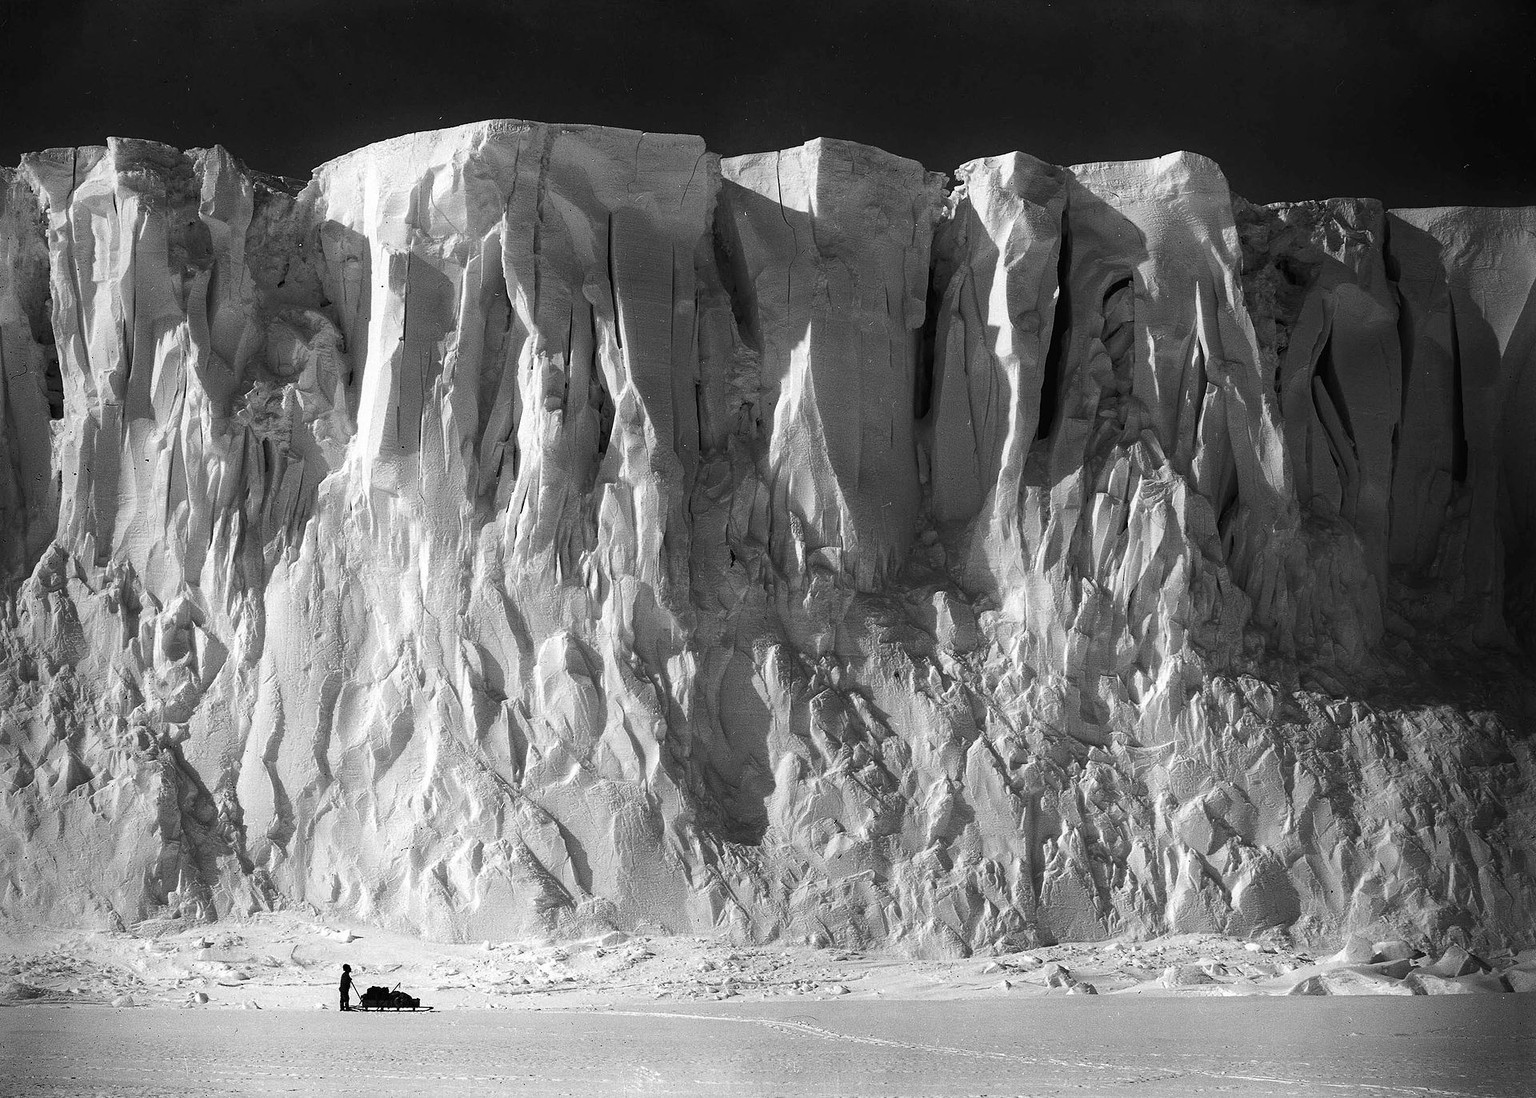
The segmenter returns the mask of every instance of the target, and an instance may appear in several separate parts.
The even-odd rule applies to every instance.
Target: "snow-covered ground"
[[[40,1006],[0,1012],[2,1091],[14,1095],[128,1095],[283,1094],[426,1095],[528,1092],[555,1094],[976,1094],[1184,1096],[1194,1094],[1281,1095],[1530,1095],[1536,1078],[1536,1012],[1493,997],[1425,998],[1110,998],[1050,1000],[1011,998],[884,1002],[730,1003],[605,1008],[548,1006],[522,1011],[471,1009],[425,1014],[348,1014],[286,1008],[254,1012]]]
[[[440,944],[360,926],[341,927],[289,912],[212,925],[140,924],[130,934],[7,930],[0,947],[0,1092],[8,1095],[281,1093],[428,1094],[482,1093],[955,1094],[1527,1095],[1536,1092],[1536,996],[1492,993],[1501,978],[1480,973],[1438,982],[1427,970],[1409,982],[1272,941],[1186,936],[1147,942],[1052,947],[997,957],[925,962],[802,947],[743,949],[702,939],[612,937],[579,942]],[[437,1009],[430,1014],[339,1014],[335,988],[342,962],[351,963],[358,985],[397,984]],[[1532,957],[1493,959],[1518,984]]]

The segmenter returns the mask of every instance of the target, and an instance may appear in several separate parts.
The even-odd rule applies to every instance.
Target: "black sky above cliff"
[[[0,54],[4,65],[0,165],[36,148],[101,142],[108,135],[148,137],[185,148],[220,142],[255,169],[303,177],[325,160],[385,136],[494,117],[518,117],[702,134],[723,155],[783,147],[817,136],[854,138],[947,170],[972,157],[1019,149],[1058,163],[1138,158],[1187,147],[1221,162],[1236,190],[1258,201],[1363,194],[1397,205],[1536,203],[1536,5],[1527,0],[1435,0],[1398,4],[1369,0],[808,0],[655,0],[627,3],[605,0],[0,0]]]

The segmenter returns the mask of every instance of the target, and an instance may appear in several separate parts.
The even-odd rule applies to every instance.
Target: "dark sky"
[[[1380,0],[809,0],[434,0],[0,0],[0,163],[13,165],[22,151],[136,135],[186,147],[221,143],[254,168],[301,177],[327,158],[399,133],[498,116],[699,133],[721,154],[785,147],[815,136],[845,137],[879,146],[945,171],[972,157],[1020,149],[1057,163],[1137,158],[1186,147],[1218,159],[1238,192],[1258,201],[1365,194],[1395,205],[1536,203],[1536,0],[1384,2]]]

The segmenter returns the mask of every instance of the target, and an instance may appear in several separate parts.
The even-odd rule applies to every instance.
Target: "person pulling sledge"
[[[343,964],[339,988],[340,992],[340,1011],[350,1011],[349,998],[353,983],[349,964]]]

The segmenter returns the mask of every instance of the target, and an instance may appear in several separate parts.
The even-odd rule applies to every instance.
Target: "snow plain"
[[[6,1093],[20,1095],[370,1094],[391,1095],[522,1093],[560,1094],[1131,1095],[1144,1097],[1193,1095],[1528,1095],[1536,1072],[1536,1011],[1511,1009],[1505,998],[1107,998],[714,1003],[687,1006],[544,1007],[513,1011],[474,1009],[411,1015],[368,1015],[293,1009],[261,1011],[33,1007],[0,1013]]]
[[[1341,957],[1315,957],[1278,935],[1252,942],[1210,935],[1056,946],[988,957],[929,961],[808,947],[741,948],[713,939],[613,935],[584,940],[438,944],[360,924],[328,924],[293,910],[203,926],[171,921],[122,933],[5,929],[0,940],[0,1095],[409,1094],[760,1094],[1469,1095],[1528,1095],[1536,1072],[1536,997],[1495,993],[1484,974],[1429,983],[1430,993],[1409,994],[1401,982],[1362,975]],[[344,960],[361,984],[398,984],[437,1009],[424,1014],[339,1014],[334,987]],[[1536,961],[1523,954],[1491,958],[1514,981]],[[1286,994],[1321,973],[1329,994]],[[1060,985],[1064,974],[1099,993],[1082,995]]]

